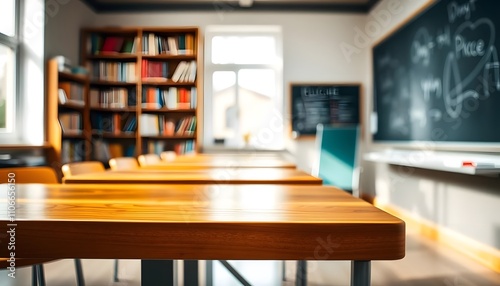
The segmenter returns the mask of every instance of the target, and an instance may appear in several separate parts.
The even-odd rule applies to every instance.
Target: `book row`
[[[81,140],[64,140],[62,141],[61,152],[61,163],[64,164],[71,162],[80,161],[84,160],[86,154],[86,150],[85,141]]]
[[[124,114],[114,113],[112,114],[96,112],[91,112],[91,126],[93,133],[111,133],[117,135],[124,134],[122,133],[134,134],[137,128],[137,119],[135,114],[130,114],[126,113]]]
[[[136,64],[133,62],[121,62],[99,61],[94,61],[89,64],[90,76],[91,80],[103,81],[126,82],[136,82]]]
[[[112,35],[108,36],[100,34],[92,33],[88,39],[87,48],[87,53],[93,55],[125,54],[129,54],[136,53],[137,41],[136,37],[132,36],[124,36]]]
[[[168,117],[164,115],[150,114],[141,114],[140,117],[141,122],[139,132],[140,136],[176,136],[176,135],[180,136],[185,135],[189,136],[193,136],[196,129],[196,116],[190,116],[184,117],[178,120]]]
[[[174,110],[177,109],[195,109],[197,105],[197,91],[196,87],[187,88],[177,87],[170,87],[166,89],[157,87],[147,87],[142,89],[142,108],[154,108],[158,109],[166,107],[165,108]]]
[[[66,102],[60,102],[65,100],[70,100],[74,102],[84,102],[84,97],[85,89],[83,85],[77,83],[71,82],[59,82],[58,86],[60,94],[63,94],[59,95],[59,101],[62,105]],[[62,96],[63,95],[64,95],[63,99]]]
[[[134,88],[126,89],[128,88],[116,88],[98,89],[92,88],[89,95],[90,99],[90,107],[115,108],[120,108],[131,107],[136,105],[136,89]]]
[[[196,148],[196,144],[194,140],[187,140],[183,142],[172,144],[171,142],[167,142],[160,140],[150,140],[144,144],[143,150],[146,150],[146,153],[155,153],[159,155],[164,151],[174,151],[178,155],[186,154],[195,152]]]
[[[143,45],[142,48],[142,53],[146,55],[158,55],[162,54],[175,55],[190,55],[194,54],[195,45],[194,36],[193,34],[189,34],[169,35],[165,36],[152,33],[144,33],[142,40]]]
[[[80,113],[76,112],[71,112],[69,113],[63,113],[59,115],[59,121],[62,131],[64,135],[78,135],[82,134],[82,118]]]
[[[171,80],[175,82],[195,82],[196,79],[196,75],[197,65],[195,60],[189,62],[185,61],[180,61],[175,70],[172,76]]]

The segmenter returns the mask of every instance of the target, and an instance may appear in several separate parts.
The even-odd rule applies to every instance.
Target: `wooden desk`
[[[336,188],[325,186],[247,185],[37,185],[16,185],[15,221],[11,222],[7,211],[9,204],[7,194],[8,186],[4,183],[0,188],[0,233],[5,234],[11,227],[15,228],[16,258],[34,258],[142,259],[142,285],[172,285],[172,280],[162,266],[166,259],[220,260],[229,259],[262,260],[353,260],[353,285],[369,285],[370,260],[400,260],[405,254],[405,226],[404,222]],[[2,239],[0,243],[0,257],[9,257],[7,247],[8,240]]]
[[[69,177],[63,178],[63,182],[67,184],[82,183],[97,183],[101,184],[108,183],[126,183],[149,184],[313,184],[318,185],[322,184],[322,180],[297,169],[277,168],[241,168],[237,169],[221,168],[174,171],[164,170],[142,170],[144,169],[121,171],[110,171],[77,175]]]
[[[169,170],[174,169],[214,168],[256,168],[254,167],[263,168],[290,168],[295,169],[297,164],[286,160],[276,155],[253,155],[249,154],[241,155],[217,154],[198,154],[196,155],[177,156],[174,161],[146,166],[142,166],[141,168],[154,169],[165,169]]]

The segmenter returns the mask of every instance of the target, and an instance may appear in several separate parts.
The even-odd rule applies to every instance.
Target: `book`
[[[168,37],[167,39],[167,43],[169,48],[169,53],[172,55],[177,55],[178,53],[177,42],[176,38],[172,37]]]
[[[188,79],[187,81],[192,82],[194,82],[196,78],[197,63],[194,60],[190,62],[190,65]]]
[[[121,53],[133,53],[135,43],[135,39],[133,38],[127,38],[126,40],[125,38],[121,51]]]
[[[66,104],[68,99],[65,91],[63,90],[65,89],[59,88],[58,91],[58,100],[60,104]]]
[[[110,36],[105,38],[104,41],[102,48],[100,52],[101,53],[116,53],[121,51],[124,40],[124,39],[125,38],[121,37]]]
[[[171,87],[168,89],[168,93],[166,103],[166,107],[169,109],[176,109],[177,107],[178,99],[177,88],[175,87]]]
[[[180,81],[180,79],[183,74],[188,67],[188,63],[185,61],[180,61],[175,70],[173,75],[172,76],[172,81],[176,82]]]

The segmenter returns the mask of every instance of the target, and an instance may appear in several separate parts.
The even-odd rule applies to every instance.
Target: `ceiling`
[[[81,0],[97,12],[125,12],[163,11],[210,10],[219,11],[223,9],[233,11],[290,11],[345,12],[367,13],[380,0]]]

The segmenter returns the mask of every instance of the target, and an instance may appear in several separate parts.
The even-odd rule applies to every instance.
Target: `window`
[[[15,73],[16,55],[18,43],[16,35],[16,23],[17,17],[16,0],[4,0],[2,4],[2,9],[0,9],[0,133],[11,133],[14,126],[15,106],[16,80]]]
[[[45,0],[1,0],[0,11],[0,144],[18,144],[41,145],[44,141],[44,30],[46,18],[54,15],[45,12]],[[53,3],[60,3],[53,1],[49,1],[54,10]]]
[[[281,28],[274,26],[209,26],[206,30],[205,86],[204,125],[204,147],[208,148],[220,145],[227,148],[244,148],[275,150],[284,149],[283,116],[282,59]]]

